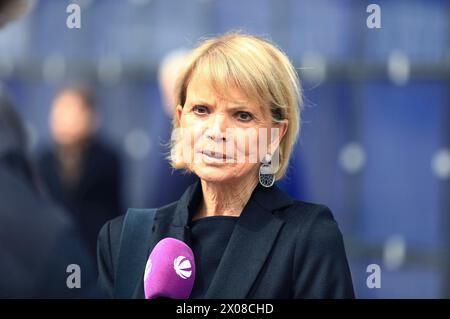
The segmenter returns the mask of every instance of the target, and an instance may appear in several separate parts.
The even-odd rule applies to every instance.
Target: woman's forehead
[[[201,101],[208,103],[226,102],[231,104],[242,105],[258,105],[258,103],[245,94],[243,90],[239,88],[234,84],[228,85],[222,82],[214,81],[212,77],[204,74],[195,72],[189,82],[187,89],[187,100],[192,102],[195,101]]]

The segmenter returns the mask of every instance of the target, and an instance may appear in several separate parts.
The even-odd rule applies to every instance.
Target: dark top
[[[239,217],[219,216],[207,217],[196,220],[191,223],[191,248],[194,254],[196,266],[196,277],[190,298],[196,299],[204,296],[211,282],[225,250],[237,221]]]
[[[353,298],[354,294],[351,276],[346,256],[342,235],[330,210],[325,206],[296,200],[277,187],[265,188],[258,185],[253,192],[237,221],[218,265],[202,297],[210,299],[218,298],[233,299],[259,299],[276,298],[280,299],[299,298]],[[127,266],[127,277],[136,277],[132,284],[135,287],[129,298],[144,298],[143,277],[148,255],[160,240],[167,237],[178,239],[192,245],[189,238],[193,209],[202,196],[201,183],[197,182],[189,187],[178,201],[158,209],[156,213],[153,230],[146,233],[133,249],[139,256],[136,263]],[[117,264],[123,220],[123,215],[105,224],[99,234],[98,247],[99,286],[109,296],[114,298]]]
[[[54,151],[50,150],[44,153],[40,159],[39,166],[41,176],[52,198],[70,212],[88,246],[92,256],[95,257],[98,232],[103,224],[110,219],[119,216],[122,211],[120,200],[121,168],[120,162],[118,156],[114,150],[99,140],[94,139],[89,145],[82,156],[79,182],[71,188],[65,186],[62,178],[59,161]]]

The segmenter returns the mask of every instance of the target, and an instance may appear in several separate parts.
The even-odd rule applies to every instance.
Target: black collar
[[[290,205],[293,203],[293,199],[286,193],[280,189],[275,185],[269,188],[264,187],[258,183],[253,192],[246,206],[245,206],[241,215],[247,214],[248,210],[246,208],[250,202],[254,202],[262,208],[261,213],[269,213]],[[198,179],[195,183],[189,186],[180,199],[177,204],[175,213],[171,222],[174,227],[189,227],[192,218],[202,198],[202,189],[200,180]]]

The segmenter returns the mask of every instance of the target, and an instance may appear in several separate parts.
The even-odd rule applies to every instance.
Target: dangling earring
[[[272,159],[272,157],[270,154],[266,154],[262,160],[262,163],[259,169],[259,181],[262,186],[267,188],[273,186],[273,185],[275,181],[275,174],[272,173],[272,169],[270,164]]]

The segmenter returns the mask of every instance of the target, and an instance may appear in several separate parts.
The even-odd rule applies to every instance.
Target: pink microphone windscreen
[[[144,277],[144,289],[146,299],[164,298],[175,299],[188,299],[193,287],[195,276],[195,267],[194,256],[191,248],[181,241],[173,238],[165,238],[158,242],[152,251],[147,262]]]

